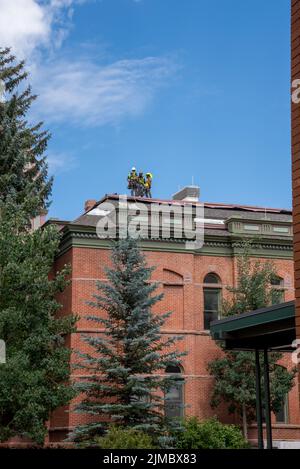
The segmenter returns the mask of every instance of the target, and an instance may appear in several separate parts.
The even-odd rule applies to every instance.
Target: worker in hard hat
[[[153,176],[150,172],[146,173],[145,184],[144,183],[145,189],[145,196],[148,198],[152,198],[151,188],[152,184],[152,180]]]
[[[132,167],[131,171],[128,175],[127,179],[128,183],[128,189],[132,190],[131,191],[131,196],[135,196],[137,191],[137,185],[138,177],[137,172],[135,167]]]
[[[137,196],[142,197],[144,196],[145,192],[145,179],[143,173],[144,172],[139,172],[137,180]]]

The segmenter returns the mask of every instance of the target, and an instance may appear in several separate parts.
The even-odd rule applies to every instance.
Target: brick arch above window
[[[204,276],[203,283],[206,285],[212,285],[210,284],[217,285],[221,285],[221,279],[219,275],[214,272],[209,272]]]
[[[163,269],[163,283],[168,284],[183,284],[184,278],[180,273],[170,269]]]

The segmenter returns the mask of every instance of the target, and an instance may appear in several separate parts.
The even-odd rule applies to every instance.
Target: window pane
[[[273,289],[271,293],[272,298],[271,299],[273,305],[279,304],[284,302],[285,298],[284,297],[284,290],[278,289]]]
[[[170,388],[166,394],[166,400],[176,400],[176,401],[180,400],[181,396],[181,391],[179,386],[172,386],[174,387]]]
[[[205,330],[209,330],[210,328],[210,323],[213,321],[218,319],[218,312],[204,312],[204,328]]]
[[[170,401],[166,401],[165,408],[165,416],[170,419],[173,418],[182,418],[183,416],[182,408],[180,404],[180,403]]]
[[[276,422],[281,423],[288,423],[288,398],[286,395],[284,399],[283,399],[281,407],[279,411],[275,414],[276,418]]]
[[[165,414],[167,418],[179,418],[183,417],[183,380],[179,380],[176,384],[169,389],[165,396]]]
[[[219,289],[215,289],[208,288],[204,289],[204,329],[209,330],[210,328],[210,323],[213,321],[218,319],[219,308],[220,302],[220,298],[221,290]]]
[[[276,422],[279,423],[285,423],[285,415],[284,406],[282,406],[280,410],[276,413]]]
[[[219,290],[208,289],[204,289],[204,310],[207,311],[218,311],[219,309]]]
[[[273,277],[272,277],[271,281],[271,285],[276,286],[283,286],[283,279],[281,277],[275,276]]]

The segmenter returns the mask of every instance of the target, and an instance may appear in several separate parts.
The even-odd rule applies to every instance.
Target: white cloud
[[[61,44],[61,40],[66,36],[70,25],[70,14],[72,11],[72,5],[76,3],[82,3],[83,0],[46,0],[42,1],[36,0],[0,0],[0,41],[1,47],[11,47],[14,52],[21,58],[31,59],[33,54],[42,47],[53,47]]]
[[[28,57],[35,47],[37,43],[41,44],[45,43],[48,39],[50,31],[50,26],[49,21],[46,17],[45,9],[41,7],[38,3],[33,0],[0,0],[0,42],[2,46],[10,46],[19,55]]]
[[[40,95],[34,106],[31,118],[45,120],[46,126],[52,122],[59,122],[63,125],[88,126],[117,125],[125,118],[139,116],[145,111],[159,88],[165,85],[176,72],[176,61],[166,57],[147,57],[136,59],[115,60],[105,64],[98,61],[105,58],[98,52],[103,49],[103,44],[94,44],[86,49],[72,51],[77,60],[70,60],[60,51],[58,60],[58,51],[71,30],[74,7],[90,0],[0,0],[0,47],[11,47],[18,59],[25,58],[31,74],[30,79],[33,85],[33,90]],[[69,152],[50,152],[48,159],[50,174],[57,174],[70,170],[79,163]],[[141,0],[132,0],[138,3]]]
[[[61,62],[56,64],[48,65],[45,69],[38,72],[37,90],[39,94],[38,109],[40,117],[48,121],[57,122],[63,121],[82,126],[99,126],[107,124],[118,124],[122,118],[140,115],[152,99],[156,90],[164,84],[176,69],[176,65],[171,59],[162,57],[147,57],[142,59],[120,60],[108,65],[100,65],[87,61]]]
[[[176,69],[174,61],[164,57],[147,57],[139,59],[118,60],[105,65],[99,63],[99,53],[96,61],[88,52],[80,56],[77,51],[76,60],[58,59],[58,51],[69,32],[74,6],[87,2],[89,0],[0,0],[0,46],[11,46],[18,58],[26,58],[34,89],[39,95],[35,110],[39,117],[48,122],[61,122],[84,126],[99,126],[107,124],[117,125],[123,118],[137,116],[143,113],[159,87],[165,84]]]

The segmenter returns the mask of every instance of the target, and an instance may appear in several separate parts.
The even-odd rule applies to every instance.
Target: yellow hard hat
[[[146,173],[146,176],[150,176],[152,178],[153,177],[152,173],[148,173],[150,172]]]

